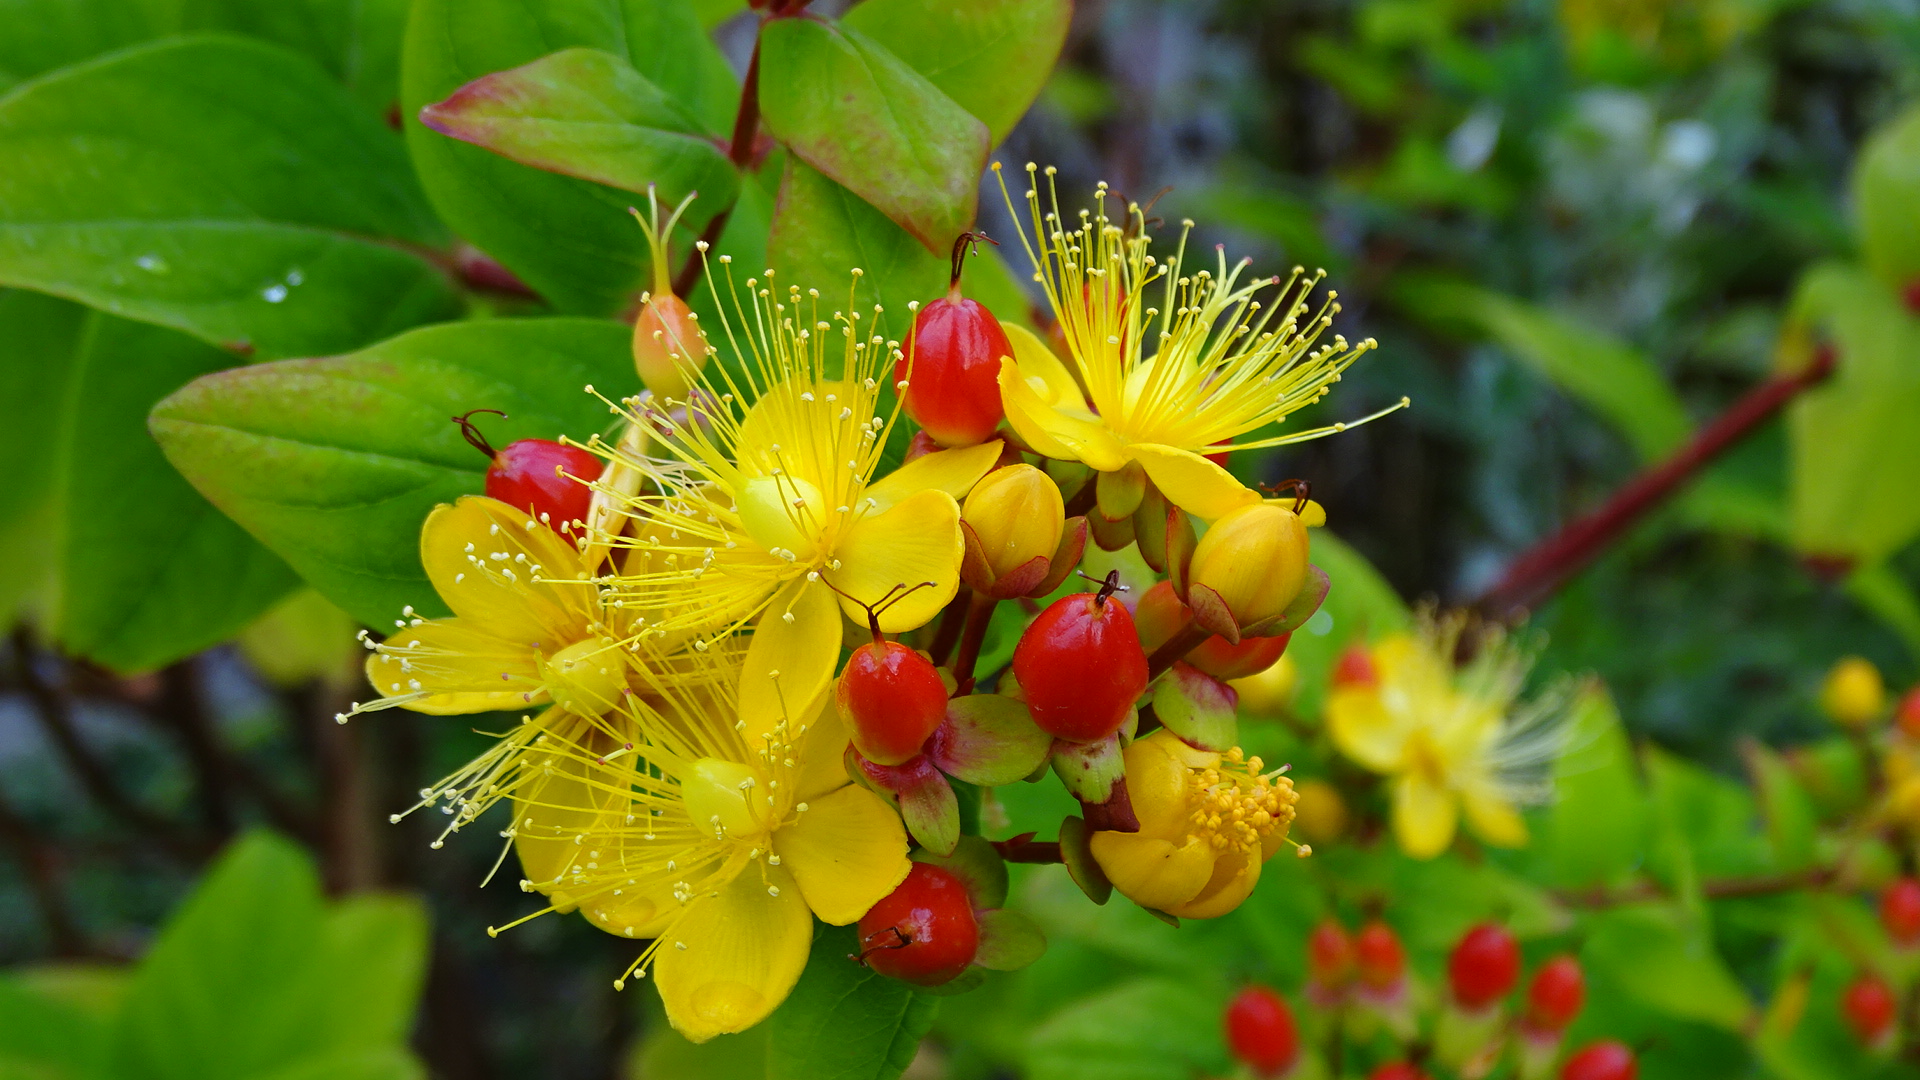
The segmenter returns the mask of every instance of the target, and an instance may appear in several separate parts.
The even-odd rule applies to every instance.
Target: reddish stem
[[[1152,682],[1188,653],[1212,636],[1211,632],[1201,627],[1190,618],[1185,625],[1152,653],[1148,660],[1148,682]]]
[[[1799,394],[1829,378],[1835,364],[1832,351],[1822,349],[1803,373],[1772,377],[1754,388],[1719,416],[1696,432],[1689,442],[1667,460],[1647,470],[1622,487],[1600,508],[1569,523],[1513,561],[1499,582],[1474,605],[1493,617],[1506,618],[1544,602],[1654,509],[1673,496],[1709,464],[1764,423]]]
[[[1032,864],[1051,864],[1063,862],[1061,844],[1056,841],[1037,841],[1032,839],[1035,834],[1030,832],[1002,841],[993,841],[993,845],[1006,862]]]
[[[758,96],[760,45],[757,35],[745,74],[733,129],[727,150],[729,161],[743,171],[749,168],[753,160],[760,119]],[[672,287],[676,296],[686,297],[698,280],[704,265],[698,243],[673,279]],[[707,224],[698,240],[710,246],[718,243],[732,211],[730,207],[716,214]]]
[[[997,600],[976,591],[971,599],[953,670],[957,685],[954,697],[964,696],[971,693],[975,683],[974,670]]]

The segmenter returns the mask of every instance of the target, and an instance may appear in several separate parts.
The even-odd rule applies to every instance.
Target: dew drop
[[[289,291],[285,285],[275,283],[263,290],[262,296],[268,303],[277,304],[284,301],[288,295]]]
[[[140,269],[157,274],[166,273],[171,269],[165,260],[156,254],[145,254],[135,258],[135,263]]]

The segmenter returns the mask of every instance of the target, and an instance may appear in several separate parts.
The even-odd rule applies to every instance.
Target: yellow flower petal
[[[1003,326],[1013,350],[1013,357],[1025,378],[1038,378],[1042,383],[1036,390],[1047,405],[1090,413],[1081,387],[1067,367],[1038,336],[1018,324],[1008,323]]]
[[[760,616],[750,640],[739,682],[738,708],[747,746],[759,746],[761,737],[773,731],[782,720],[790,721],[793,728],[815,713],[838,665],[841,636],[840,613],[833,594],[825,585],[798,577],[779,592]]]
[[[1157,735],[1134,741],[1123,753],[1129,796],[1141,826],[1139,835],[1177,843],[1185,839],[1190,811],[1187,801],[1189,770],[1187,765],[1172,755]]]
[[[1419,859],[1433,858],[1446,850],[1453,840],[1457,824],[1458,806],[1455,795],[1416,772],[1410,772],[1395,778],[1392,789],[1392,824],[1402,850],[1409,856]]]
[[[457,618],[428,621],[418,626],[397,629],[380,650],[367,656],[366,678],[382,696],[404,698],[421,692],[429,696],[404,701],[405,709],[439,716],[520,708],[547,702],[549,696],[541,683],[537,654],[530,648],[498,637]]]
[[[671,1025],[691,1042],[704,1042],[716,1035],[742,1031],[764,1019],[787,997],[805,967],[812,939],[812,917],[791,875],[783,867],[769,866],[762,860],[748,863],[713,895],[704,895],[689,903],[683,916],[661,938],[653,973]]]
[[[1087,410],[1076,394],[1069,403],[1057,404],[1048,402],[1054,391],[1043,376],[1028,372],[1022,360],[1003,360],[998,379],[1008,421],[1029,447],[1046,456],[1083,462],[1100,471],[1115,471],[1126,463],[1122,444],[1098,416]]]
[[[1197,454],[1176,447],[1146,443],[1135,443],[1127,446],[1127,452],[1143,466],[1155,485],[1171,503],[1204,520],[1212,521],[1240,507],[1261,501],[1259,493],[1245,487],[1226,470]]]
[[[794,780],[794,796],[797,801],[810,801],[851,783],[843,760],[850,741],[848,730],[832,698],[827,696],[810,722],[797,747],[797,770]]]
[[[823,921],[837,926],[854,922],[905,878],[910,868],[905,830],[898,814],[873,791],[849,784],[827,795],[810,800],[808,810],[773,835],[773,845],[784,867],[791,871],[810,909]]]
[[[1212,918],[1227,914],[1244,902],[1259,881],[1262,862],[1238,851],[1229,851],[1218,858],[1214,865],[1212,876],[1199,894],[1185,903],[1164,910],[1180,918]]]
[[[429,515],[421,534],[421,559],[434,588],[455,614],[475,628],[511,642],[552,651],[587,636],[589,624],[600,618],[600,605],[594,587],[586,583],[577,551],[557,534],[505,503],[479,496],[464,496],[452,505],[440,505]]]
[[[1140,905],[1165,911],[1183,904],[1196,897],[1212,878],[1216,850],[1207,841],[1189,838],[1178,846],[1163,839],[1136,834],[1097,831],[1090,840],[1093,855],[1116,889]]]
[[[610,824],[606,816],[617,811],[623,818],[628,804],[623,793],[629,778],[616,767],[594,766],[590,759],[614,748],[613,741],[591,725],[560,709],[551,709],[536,720],[527,733],[529,739],[543,733],[552,749],[572,748],[571,752],[557,754],[553,766],[517,790],[513,804],[514,845],[524,876],[535,890],[547,895],[558,912],[571,911],[579,900],[566,889],[564,877],[588,849],[575,838],[593,832],[598,825]]]
[[[869,513],[883,512],[917,491],[931,489],[944,491],[956,500],[964,499],[975,483],[991,469],[1000,456],[1003,444],[998,440],[991,440],[975,446],[933,452],[912,460],[864,490],[863,500],[872,499],[876,504]]]
[[[959,527],[959,506],[952,496],[941,490],[924,490],[910,495],[882,514],[865,516],[846,532],[832,552],[840,567],[823,571],[844,595],[874,604],[898,584],[911,587],[927,581],[933,584],[888,607],[879,619],[883,631],[897,633],[919,627],[939,614],[957,592],[959,567],[965,550]],[[866,625],[868,615],[851,599],[841,599],[842,609],[857,625]]]
[[[1523,819],[1515,807],[1496,792],[1472,784],[1461,793],[1468,825],[1481,840],[1493,846],[1509,848],[1525,847],[1529,838],[1529,832]]]
[[[1345,755],[1372,771],[1384,774],[1396,772],[1405,766],[1407,745],[1411,732],[1403,713],[1386,707],[1379,692],[1372,687],[1350,685],[1335,688],[1328,695],[1325,707],[1327,728],[1335,744]]]

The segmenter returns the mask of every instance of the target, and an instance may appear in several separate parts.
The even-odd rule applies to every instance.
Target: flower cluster
[[[501,802],[523,889],[546,900],[536,914],[577,911],[602,931],[643,942],[624,978],[655,977],[673,1026],[694,1041],[752,1026],[781,1004],[807,964],[816,921],[859,927],[863,964],[918,984],[963,987],[979,968],[1019,967],[1045,946],[1034,926],[1005,908],[1005,862],[1045,850],[1102,903],[1113,890],[1168,916],[1213,917],[1237,907],[1286,838],[1297,798],[1287,777],[1235,747],[1235,680],[1269,669],[1327,591],[1327,577],[1308,562],[1308,527],[1324,520],[1301,486],[1283,497],[1242,485],[1217,459],[1342,429],[1274,433],[1373,344],[1330,335],[1337,302],[1311,299],[1317,277],[1247,279],[1245,263],[1188,269],[1184,229],[1170,258],[1157,256],[1140,206],[1110,218],[1107,188],[1077,217],[1061,213],[1047,170],[1047,202],[1032,188],[1027,246],[1067,355],[959,295],[962,235],[950,295],[914,306],[910,332],[889,338],[881,308],[838,307],[770,270],[743,277],[724,255],[706,265],[719,323],[705,326],[662,273],[641,303],[633,350],[645,391],[606,400],[618,429],[559,443],[523,440],[494,454],[486,492],[436,509],[421,531],[421,559],[451,618],[404,617],[385,641],[369,641],[368,676],[381,697],[353,710],[521,714],[482,756],[421,794],[458,831]],[[1042,780],[1050,768],[1084,806],[1052,843],[963,837],[956,788]],[[1094,588],[1069,584],[1091,538],[1108,551],[1131,547],[1165,579],[1150,607],[1112,572]],[[996,606],[1012,600],[1035,612],[1005,673],[976,671]],[[667,261],[658,203],[641,221],[659,268]]]

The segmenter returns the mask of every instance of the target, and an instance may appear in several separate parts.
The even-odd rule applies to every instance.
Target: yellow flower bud
[[[1920,776],[1910,776],[1901,782],[1893,789],[1889,801],[1888,808],[1894,821],[1912,831],[1920,831]]]
[[[1058,488],[1043,472],[1031,465],[1017,464],[994,470],[975,484],[964,503],[962,517],[980,540],[986,559],[995,577],[1002,577],[1037,557],[1052,558],[1059,546],[1064,530],[1064,505]]]
[[[621,701],[627,687],[625,663],[618,645],[608,638],[597,636],[573,644],[557,652],[542,663],[542,676],[555,703],[583,717],[596,718],[614,709]]]
[[[1215,521],[1194,549],[1189,574],[1190,582],[1211,588],[1225,603],[1240,626],[1247,627],[1281,614],[1299,593],[1307,577],[1308,537],[1300,518],[1286,507],[1257,502],[1234,510]]]
[[[1141,827],[1137,833],[1095,832],[1090,841],[1093,856],[1116,889],[1136,903],[1184,918],[1211,918],[1232,911],[1253,891],[1263,862],[1278,850],[1294,817],[1297,797],[1288,778],[1263,775],[1260,758],[1247,758],[1237,746],[1224,754],[1194,749],[1164,729],[1133,743],[1124,753],[1128,792]]]
[[[1298,685],[1298,668],[1291,654],[1283,654],[1279,660],[1263,671],[1238,679],[1230,680],[1229,684],[1239,696],[1239,705],[1242,712],[1250,716],[1265,717],[1278,717],[1285,713],[1291,704]]]
[[[1323,779],[1305,780],[1297,786],[1296,824],[1303,837],[1315,844],[1328,844],[1343,836],[1349,824],[1349,811],[1344,799],[1336,787]]]
[[[1886,708],[1886,692],[1880,671],[1869,661],[1856,655],[1840,659],[1828,672],[1820,694],[1821,707],[1837,723],[1850,728],[1864,727],[1881,717]]]

